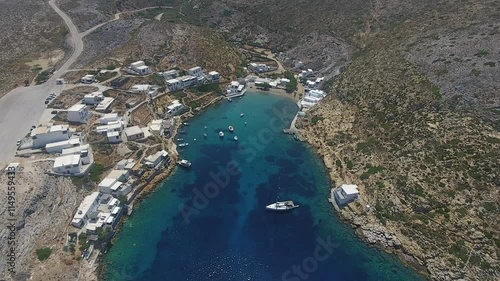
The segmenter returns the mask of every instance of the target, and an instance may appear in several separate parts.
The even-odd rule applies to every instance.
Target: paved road
[[[16,88],[0,99],[0,144],[2,148],[0,151],[0,168],[10,162],[15,155],[16,147],[16,141],[29,133],[31,126],[38,124],[40,119],[48,114],[44,102],[46,97],[51,93],[59,94],[63,89],[63,85],[55,85],[55,81],[65,73],[76,60],[83,50],[83,41],[76,27],[68,16],[55,5],[55,0],[50,0],[49,4],[63,19],[69,29],[73,46],[73,52],[69,59],[60,67],[46,83],[37,86]]]

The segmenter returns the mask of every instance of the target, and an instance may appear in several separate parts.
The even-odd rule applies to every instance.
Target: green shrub
[[[41,261],[48,259],[52,252],[51,248],[45,247],[43,248],[37,249],[36,252],[38,259]]]

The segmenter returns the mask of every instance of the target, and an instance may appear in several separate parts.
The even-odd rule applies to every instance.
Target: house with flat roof
[[[109,143],[118,143],[122,142],[121,133],[116,131],[108,131],[106,134],[107,138]]]
[[[153,168],[157,166],[161,161],[168,158],[168,154],[165,150],[161,150],[156,153],[145,158],[144,161],[145,165],[149,167],[149,168]]]
[[[82,163],[84,165],[90,164],[93,160],[92,154],[92,150],[89,144],[84,144],[86,145],[82,145],[69,148],[66,148],[62,150],[61,155],[79,155]]]
[[[182,82],[180,80],[176,79],[170,79],[166,81],[166,84],[169,91],[174,91],[182,89]]]
[[[133,127],[128,127],[124,129],[124,131],[128,141],[132,141],[144,138],[144,133],[140,127],[138,126],[131,126]]]
[[[188,75],[196,77],[200,77],[204,76],[202,68],[199,66],[195,66],[197,67],[190,68],[187,72]]]
[[[71,155],[66,155],[55,158],[53,166],[53,170],[55,173],[69,175],[78,175],[82,174],[82,163],[80,155],[76,154],[69,154]]]
[[[165,80],[167,80],[175,78],[179,76],[179,70],[167,70],[169,71],[159,72],[158,71],[158,75],[162,77]]]
[[[109,132],[117,132],[121,133],[123,129],[123,125],[122,121],[110,121],[105,125],[97,126],[96,130],[96,133],[101,134],[106,134]]]
[[[151,73],[152,72],[148,65],[146,66],[144,61],[138,61],[130,64],[130,69],[133,70],[134,73],[138,75],[146,75]]]
[[[94,192],[88,196],[85,197],[78,208],[73,218],[71,223],[74,227],[81,228],[85,225],[89,218],[89,215],[96,209],[99,204],[99,200],[102,194],[98,192]]]
[[[101,92],[91,92],[93,93],[86,94],[83,99],[82,102],[83,104],[88,105],[96,105],[100,103],[104,98],[103,93]]]
[[[104,114],[104,116],[99,119],[99,121],[101,125],[105,125],[111,122],[115,122],[120,121],[123,119],[117,114],[119,113],[107,113],[109,114]]]
[[[149,124],[149,131],[154,134],[159,135],[163,135],[163,120],[159,119],[160,120],[152,120]]]
[[[113,103],[115,99],[111,97],[106,97],[97,105],[95,110],[101,112],[109,112],[111,109],[112,103]]]
[[[134,159],[123,159],[119,161],[116,166],[116,169],[121,170],[132,170],[136,163]]]
[[[208,81],[211,82],[218,82],[220,79],[220,74],[216,71],[210,71],[207,76]]]
[[[58,142],[50,143],[46,144],[45,149],[47,153],[61,153],[63,149],[69,148],[80,145],[80,138],[73,138],[73,137],[68,140],[66,140]]]
[[[342,207],[359,198],[359,191],[357,185],[349,184],[342,184],[341,186],[333,190],[332,192],[334,196],[336,202],[339,207]]]
[[[90,75],[86,75],[80,79],[81,83],[87,84],[91,84],[94,83],[95,79],[95,75],[92,75],[88,74]]]
[[[86,123],[90,116],[90,112],[87,106],[83,104],[78,103],[70,107],[67,111],[67,121],[70,123]]]
[[[43,125],[36,128],[32,130],[30,135],[33,141],[33,148],[40,148],[45,147],[48,143],[52,143],[67,140],[71,137],[71,133],[68,125],[58,125],[46,124],[48,125]]]
[[[150,97],[153,97],[157,95],[159,87],[154,85],[144,84],[138,84],[131,87],[130,90],[131,91],[135,93],[145,94],[146,95]]]
[[[166,117],[172,117],[177,115],[181,113],[184,108],[183,104],[178,101],[180,100],[173,100],[170,105],[167,106],[165,110],[166,114]]]

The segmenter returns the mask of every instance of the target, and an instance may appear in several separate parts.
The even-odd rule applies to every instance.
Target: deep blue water
[[[103,280],[287,280],[291,281],[306,280],[425,280],[404,266],[394,257],[366,245],[356,237],[352,229],[337,218],[333,208],[327,200],[330,184],[326,171],[319,160],[307,146],[282,133],[282,129],[288,126],[297,109],[293,102],[275,95],[251,93],[232,102],[223,101],[192,120],[187,134],[178,136],[191,144],[180,154],[194,163],[190,169],[178,168],[152,195],[136,206],[131,217],[124,225],[113,246],[104,258]],[[278,185],[281,199],[292,199],[301,207],[285,214],[267,212],[264,207],[275,200]],[[227,130],[229,124],[236,128],[233,134]],[[223,139],[218,136],[220,129],[226,133]],[[203,139],[202,132],[207,132],[209,138]],[[240,137],[237,143],[232,139],[233,135]]]

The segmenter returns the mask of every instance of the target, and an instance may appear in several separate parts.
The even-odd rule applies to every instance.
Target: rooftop
[[[80,163],[80,155],[76,154],[72,154],[70,155],[66,155],[55,158],[53,167],[55,168],[58,167],[64,167],[68,166],[77,165]]]
[[[85,197],[81,203],[74,217],[74,219],[80,219],[84,217],[86,213],[87,213],[99,196],[100,193],[98,192],[93,192],[93,193]]]
[[[78,103],[74,105],[69,108],[68,107],[68,111],[79,111],[86,108],[86,105]]]
[[[136,135],[143,133],[143,132],[139,126],[131,126],[133,127],[128,127],[124,129],[125,133],[127,136]]]
[[[63,149],[61,155],[78,154],[85,150],[89,150],[89,144],[84,144],[86,145],[82,145],[70,148]]]
[[[357,185],[349,184],[343,184],[342,186],[341,184],[341,189],[347,194],[359,194],[359,191]]]

